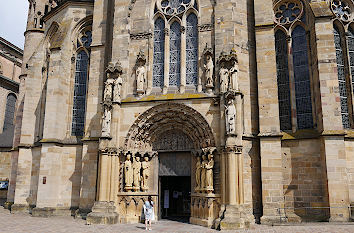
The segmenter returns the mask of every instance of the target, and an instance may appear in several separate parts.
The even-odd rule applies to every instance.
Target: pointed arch
[[[7,95],[7,98],[5,112],[3,128],[3,132],[9,130],[13,130],[14,124],[14,117],[16,105],[17,98],[15,94],[11,93]]]

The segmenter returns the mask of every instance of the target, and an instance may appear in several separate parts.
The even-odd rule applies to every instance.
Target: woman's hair
[[[148,196],[148,200],[151,206],[153,207],[152,198],[151,196]]]

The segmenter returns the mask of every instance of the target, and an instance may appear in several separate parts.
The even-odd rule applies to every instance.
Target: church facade
[[[142,206],[149,196],[153,197],[156,218],[187,217],[190,223],[221,229],[245,228],[256,222],[264,223],[314,221],[350,221],[354,199],[354,132],[353,128],[354,50],[353,0],[314,1],[294,0],[221,0],[214,1],[196,0],[85,0],[69,1],[29,0],[29,11],[19,97],[18,95],[12,166],[7,203],[12,212],[29,212],[34,216],[74,215],[85,217],[88,223],[133,223],[143,220]]]

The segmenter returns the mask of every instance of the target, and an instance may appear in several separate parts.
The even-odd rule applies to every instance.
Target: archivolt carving
[[[193,145],[193,149],[199,149],[212,146],[215,146],[215,140],[211,128],[203,116],[195,110],[183,104],[169,103],[155,106],[139,116],[128,132],[125,143],[125,149],[152,150],[152,144],[160,138],[162,134],[166,132],[177,131],[182,132],[187,135],[188,135]]]

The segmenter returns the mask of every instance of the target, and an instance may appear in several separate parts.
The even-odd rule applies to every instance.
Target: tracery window
[[[154,38],[153,78],[153,87],[166,87],[170,86],[174,87],[189,86],[196,86],[198,82],[198,28],[197,5],[196,0],[158,0],[155,7]],[[166,47],[168,51],[164,51]],[[185,70],[181,68],[185,66]]]
[[[275,20],[278,25],[275,34],[276,59],[277,75],[278,93],[280,129],[283,130],[310,129],[314,127],[313,112],[313,101],[311,89],[311,68],[309,60],[309,39],[308,34],[305,29],[306,25],[304,7],[304,3],[299,0],[290,0],[286,1],[281,1],[274,7],[275,16]]]
[[[74,92],[73,106],[72,129],[72,136],[84,136],[84,130],[86,107],[86,97],[88,77],[89,65],[90,52],[90,48],[92,40],[92,34],[90,28],[82,32],[77,41],[77,51],[76,58]]]
[[[352,97],[354,88],[354,84],[353,80],[354,76],[354,43],[353,18],[352,12],[353,10],[353,2],[349,0],[332,0],[330,5],[332,12],[336,15],[337,19],[335,20],[333,25],[334,41],[336,52],[336,57],[338,80],[340,101],[340,105],[342,120],[342,124],[344,129],[352,128],[354,126],[353,117],[353,104]]]
[[[15,95],[13,94],[9,94],[7,97],[7,99],[5,111],[5,116],[4,120],[3,131],[5,131],[13,128],[14,122],[14,118],[16,102],[17,99]]]

